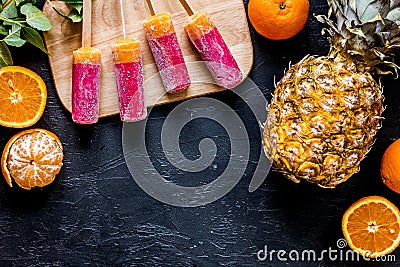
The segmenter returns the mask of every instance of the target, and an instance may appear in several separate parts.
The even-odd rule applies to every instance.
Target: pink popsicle
[[[125,122],[133,122],[143,120],[147,115],[147,111],[144,99],[143,76],[142,60],[140,52],[140,42],[130,39],[121,39],[112,44],[112,50],[115,74],[117,83],[118,95],[119,99],[120,115],[121,120]]]
[[[188,88],[191,82],[188,72],[178,41],[172,22],[172,19],[169,13],[160,13],[149,17],[143,22],[143,26],[146,31],[146,36],[161,77],[165,88],[168,93],[175,93],[180,92]]]
[[[99,102],[100,80],[101,58],[101,54],[100,50],[90,47],[83,47],[73,52],[73,62],[72,85],[72,118],[74,122],[81,124],[90,124],[98,122],[99,112]]]
[[[185,31],[201,56],[214,79],[219,86],[229,89],[238,85],[242,80],[243,76],[237,63],[218,30],[206,12],[198,12],[191,16],[185,21],[184,28]]]

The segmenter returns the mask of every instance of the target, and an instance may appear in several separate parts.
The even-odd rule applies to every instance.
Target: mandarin
[[[29,129],[16,134],[9,140],[4,149],[1,159],[1,167],[4,178],[10,187],[12,187],[12,181],[22,188],[28,190],[34,187],[43,187],[52,183],[62,167],[63,153],[63,148],[59,139],[55,134],[43,129]]]
[[[248,15],[251,23],[257,32],[265,37],[274,40],[281,40],[291,38],[303,29],[308,19],[309,7],[309,0],[250,0],[248,6]]]

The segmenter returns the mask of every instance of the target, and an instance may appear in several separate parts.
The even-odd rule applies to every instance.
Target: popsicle
[[[99,112],[100,73],[101,65],[101,51],[95,48],[91,47],[91,0],[83,0],[83,16],[82,39],[82,47],[77,50],[73,51],[72,82],[72,118],[75,123],[82,124],[92,124],[98,122]]]
[[[140,42],[133,39],[126,38],[126,32],[124,20],[124,13],[122,0],[120,0],[121,14],[123,34],[123,39],[119,39],[111,46],[114,64],[114,68],[117,86],[120,114],[121,121],[128,122],[132,122],[139,121],[147,117],[147,113],[144,98],[144,90],[143,73],[142,60],[140,50]]]
[[[186,11],[191,16],[184,22],[184,30],[204,61],[211,74],[218,85],[229,90],[239,84],[242,80],[243,76],[237,63],[217,28],[210,18],[209,14],[206,12],[200,12],[194,13],[193,10],[185,0],[180,0]]]
[[[168,93],[177,93],[182,91],[189,87],[190,83],[191,83],[187,68],[179,45],[176,33],[173,26],[172,19],[169,13],[155,13],[154,9],[150,0],[147,0],[151,15],[142,24],[146,32],[146,36],[165,88]]]

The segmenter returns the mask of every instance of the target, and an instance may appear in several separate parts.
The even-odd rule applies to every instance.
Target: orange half
[[[43,114],[45,108],[47,97],[47,93],[46,86],[41,77],[34,72],[23,67],[15,66],[8,66],[0,69],[0,125],[8,127],[17,128],[29,127],[37,122]]]
[[[370,196],[361,199],[351,205],[345,213],[342,220],[342,230],[345,238],[350,248],[362,255],[370,258],[374,258],[386,255],[390,253],[397,248],[400,242],[400,213],[397,207],[385,198],[378,196]]]

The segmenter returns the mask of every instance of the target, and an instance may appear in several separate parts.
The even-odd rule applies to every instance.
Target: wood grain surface
[[[171,12],[175,28],[192,81],[192,85],[185,92],[171,95],[166,94],[160,78],[141,25],[142,21],[151,14],[145,0],[124,0],[124,6],[127,37],[141,41],[141,45],[144,69],[146,106],[158,105],[219,91],[223,90],[215,85],[210,75],[198,54],[183,30],[183,24],[188,15],[178,0],[170,1],[152,0],[153,5],[156,12]],[[100,118],[119,113],[118,99],[110,46],[115,41],[123,37],[119,4],[119,0],[98,0],[93,2],[92,13],[92,45],[102,51],[101,89],[100,96]],[[53,28],[44,34],[45,43],[50,54],[49,60],[58,95],[66,109],[71,112],[71,94],[72,52],[81,46],[81,23],[73,23],[57,14],[48,2],[43,9],[53,24]],[[207,11],[218,28],[236,60],[244,76],[248,75],[251,69],[253,60],[253,51],[243,1],[237,0],[189,0],[190,6],[196,11]],[[53,5],[68,13],[68,8],[64,2],[52,1]]]

